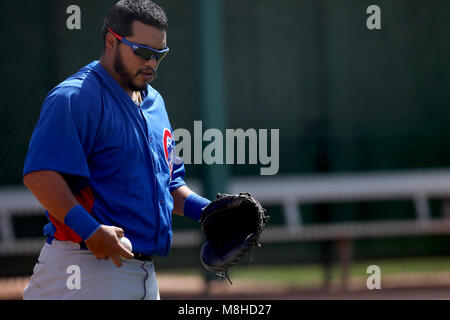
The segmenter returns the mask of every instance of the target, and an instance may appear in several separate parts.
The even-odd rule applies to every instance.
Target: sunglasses
[[[131,47],[135,54],[136,55],[146,60],[156,59],[157,61],[161,61],[167,54],[169,52],[169,48],[166,48],[162,50],[157,50],[153,48],[146,46],[133,43],[125,39],[124,37],[120,36],[114,32],[111,28],[108,28],[108,31],[112,33],[118,40]]]

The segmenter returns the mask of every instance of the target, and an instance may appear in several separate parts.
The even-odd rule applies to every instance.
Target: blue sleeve
[[[183,162],[181,158],[176,157],[176,155],[174,155],[172,178],[172,179],[170,183],[170,192],[172,192],[182,186],[186,185],[185,180],[184,182],[185,171],[185,167]]]
[[[100,108],[101,104],[94,94],[85,88],[71,87],[60,87],[55,89],[48,95],[43,104],[40,117],[32,136],[24,167],[23,175],[36,171],[49,170],[69,175],[78,176],[89,182],[90,176],[87,159],[94,144],[96,131],[100,122],[101,114]]]
[[[173,166],[171,180],[169,186],[169,192],[172,192],[177,189],[186,184],[184,180],[185,172],[185,167],[183,162],[181,158],[177,157],[176,152],[176,148],[175,141],[173,138],[172,143],[172,153],[173,151],[172,158],[173,158],[172,165]],[[173,129],[170,123],[162,96],[155,90],[149,86],[150,91],[154,92],[156,96],[154,99],[160,99],[162,107],[164,114],[167,119],[170,130],[172,137],[174,137]]]

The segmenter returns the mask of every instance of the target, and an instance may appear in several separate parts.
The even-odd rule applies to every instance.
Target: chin
[[[146,82],[142,84],[130,83],[129,88],[133,91],[144,91],[147,87],[148,83]]]

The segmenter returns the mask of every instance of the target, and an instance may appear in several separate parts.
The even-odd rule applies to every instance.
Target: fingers
[[[126,259],[132,259],[134,258],[134,254],[131,252],[119,242],[119,247],[117,251],[117,253],[121,256]]]
[[[117,267],[121,267],[123,264],[123,258],[128,259],[133,259],[134,255],[134,254],[130,252],[125,248],[121,247],[120,243],[119,242],[119,246],[111,251],[107,256],[96,256],[97,259],[102,260],[106,260],[111,259],[116,266]]]
[[[94,254],[94,257],[98,260],[108,260],[109,258],[108,256],[104,255]]]
[[[122,265],[122,260],[119,256],[119,255],[113,252],[111,252],[109,256],[116,266],[117,267],[121,267]]]
[[[114,230],[118,238],[123,237],[124,235],[124,233],[123,229],[117,227],[113,227]]]
[[[134,255],[132,252],[131,252],[118,241],[117,242],[116,246],[113,247],[109,254],[109,256],[116,266],[117,267],[121,267],[123,263],[122,259],[133,259]]]
[[[120,243],[119,239],[124,236],[124,230],[121,228],[113,226],[101,226],[98,232],[94,233],[94,235],[89,239],[85,241],[88,248],[94,255],[98,259],[102,259],[106,260],[111,259],[117,267],[121,267],[123,263],[122,259],[134,259],[134,254],[128,250],[125,246]]]

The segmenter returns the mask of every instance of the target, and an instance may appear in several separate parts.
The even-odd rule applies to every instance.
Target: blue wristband
[[[183,209],[184,215],[185,216],[193,219],[199,221],[201,218],[202,209],[208,205],[211,201],[194,193],[193,193],[185,200]]]
[[[84,240],[88,239],[100,226],[100,225],[81,205],[77,205],[70,210],[66,215],[64,219],[64,223],[69,227],[76,233]]]

